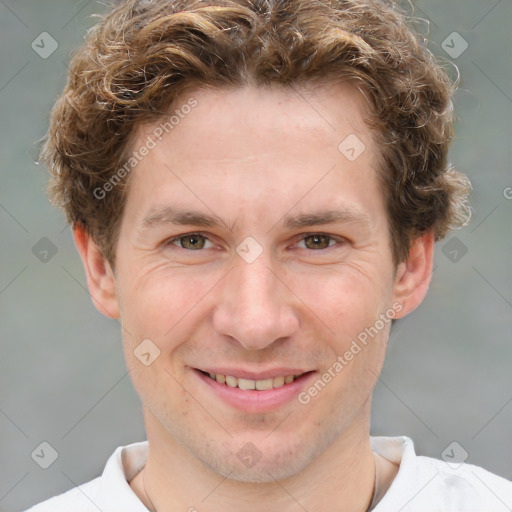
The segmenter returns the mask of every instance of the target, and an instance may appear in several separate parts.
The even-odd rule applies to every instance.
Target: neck
[[[308,510],[334,510],[342,506],[345,512],[367,510],[372,500],[375,472],[374,459],[371,449],[368,429],[357,428],[340,436],[317,458],[297,474],[284,479],[261,483],[243,482],[233,480],[216,473],[171,438],[154,419],[146,417],[146,423],[149,445],[148,459],[144,470],[131,483],[132,488],[149,510],[156,512],[175,510],[210,512],[223,512],[236,510],[240,512],[265,512],[276,508],[283,512],[295,512],[298,507]]]

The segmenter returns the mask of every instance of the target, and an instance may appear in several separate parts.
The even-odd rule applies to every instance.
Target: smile
[[[203,372],[211,378],[221,384],[224,384],[232,388],[238,388],[242,390],[255,390],[262,391],[281,387],[294,381],[294,379],[299,377],[301,375],[293,375],[279,376],[272,378],[262,379],[256,380],[243,378],[239,378],[229,375],[210,373],[207,374]]]
[[[266,371],[253,371],[229,368],[211,368],[202,370],[195,368],[193,372],[206,387],[207,392],[211,394],[213,401],[220,399],[224,404],[247,413],[263,413],[277,410],[283,406],[296,403],[297,395],[314,379],[317,372],[297,369],[281,367]]]

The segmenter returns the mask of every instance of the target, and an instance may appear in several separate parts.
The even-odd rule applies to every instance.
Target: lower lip
[[[309,372],[304,374],[290,383],[278,388],[274,388],[267,390],[243,390],[220,383],[199,371],[194,369],[194,373],[218,396],[225,402],[231,406],[246,412],[260,413],[274,410],[296,399],[299,394],[308,384],[314,377],[315,372]]]

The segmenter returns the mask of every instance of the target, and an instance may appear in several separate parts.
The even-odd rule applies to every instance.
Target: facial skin
[[[192,95],[199,103],[132,171],[116,254],[115,274],[87,233],[75,228],[75,239],[84,264],[94,304],[105,314],[122,321],[126,362],[134,385],[142,400],[150,451],[143,477],[153,505],[159,510],[186,510],[194,505],[201,511],[321,510],[367,510],[373,487],[373,460],[369,442],[370,398],[382,366],[389,332],[389,323],[306,405],[295,396],[269,411],[247,405],[244,411],[221,398],[196,370],[231,369],[258,373],[281,367],[311,373],[303,379],[302,391],[306,390],[349,349],[353,340],[395,304],[402,308],[395,318],[404,316],[420,304],[429,286],[434,238],[428,233],[414,243],[407,263],[393,264],[384,196],[377,178],[378,150],[363,119],[367,103],[355,87],[341,84],[321,87],[309,92],[280,88],[196,91]],[[218,226],[172,224],[163,210],[192,211],[220,218]],[[327,211],[344,211],[343,220],[301,227],[286,225],[285,220]],[[349,134],[356,134],[367,149],[352,163],[337,148]],[[133,353],[145,338],[159,348],[160,356],[147,367]],[[255,239],[263,252],[248,264],[235,250],[248,237]],[[262,456],[249,468],[238,455],[244,445]],[[132,149],[139,148],[159,122],[138,131]],[[132,486],[147,504],[139,476]]]

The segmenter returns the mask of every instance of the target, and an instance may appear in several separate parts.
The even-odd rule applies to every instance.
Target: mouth
[[[252,379],[232,376],[220,373],[206,372],[198,369],[199,372],[220,384],[222,384],[232,388],[236,388],[247,391],[254,390],[263,391],[282,387],[293,382],[293,381],[310,372],[307,372],[298,374],[282,375],[261,379]]]
[[[221,403],[230,407],[246,413],[263,413],[275,411],[285,406],[291,406],[297,403],[297,397],[301,391],[313,381],[316,371],[306,371],[287,368],[275,369],[271,371],[257,373],[231,369],[209,369],[201,370],[193,367],[193,373],[202,383],[203,388],[211,397],[214,402],[220,399]]]

